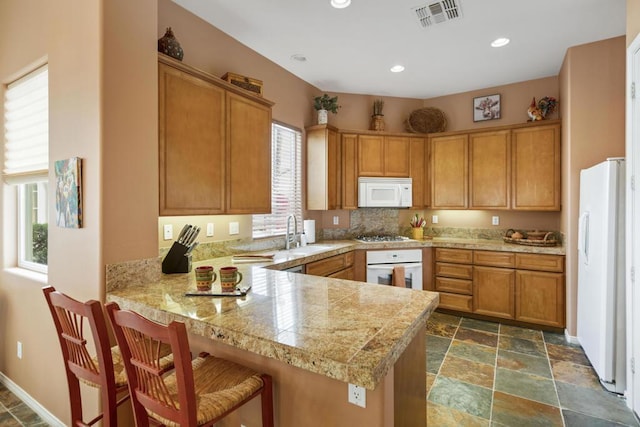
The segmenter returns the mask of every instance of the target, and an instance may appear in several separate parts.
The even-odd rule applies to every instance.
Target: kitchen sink
[[[283,252],[296,255],[309,255],[330,250],[334,247],[323,245],[308,245],[295,248],[293,248]]]

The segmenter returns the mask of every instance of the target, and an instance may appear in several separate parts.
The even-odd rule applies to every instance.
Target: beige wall
[[[66,383],[59,346],[40,287],[48,283],[80,300],[104,298],[104,263],[118,260],[143,258],[157,255],[157,92],[155,80],[156,2],[151,0],[131,2],[124,0],[99,1],[63,0],[52,2],[33,0],[7,0],[0,3],[0,95],[3,99],[4,85],[29,69],[34,62],[48,59],[50,94],[50,162],[74,156],[83,158],[84,228],[75,230],[56,227],[54,197],[50,185],[50,203],[48,276],[22,275],[6,269],[0,270],[0,320],[3,342],[0,352],[0,371],[28,393],[62,421],[69,423],[69,410]],[[5,267],[15,265],[14,193],[10,187],[2,186],[3,246],[0,251]],[[95,393],[88,393],[87,411],[96,411],[97,398]],[[16,358],[16,343],[19,339],[23,344],[23,359]]]
[[[562,91],[561,114],[563,118],[562,141],[562,166],[563,174],[561,229],[565,234],[567,246],[566,268],[567,272],[567,328],[570,334],[576,335],[577,259],[577,225],[579,213],[579,176],[580,170],[603,161],[608,157],[623,157],[625,153],[625,84],[625,37],[621,36],[595,43],[586,44],[568,49],[560,74],[560,79]]]

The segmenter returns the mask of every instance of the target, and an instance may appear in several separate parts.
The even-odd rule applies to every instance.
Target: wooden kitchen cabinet
[[[515,272],[513,269],[479,266],[474,266],[473,287],[473,312],[479,314],[502,318],[511,319],[515,318],[515,308],[514,304],[515,294]]]
[[[160,216],[175,215],[199,215],[224,213],[225,189],[225,162],[219,160],[225,158],[225,93],[224,89],[200,78],[160,62],[159,67],[159,211]]]
[[[410,176],[412,179],[412,206],[415,208],[424,208],[429,206],[430,202],[428,176],[428,147],[426,138],[410,138]]]
[[[564,257],[552,255],[524,254],[516,254],[516,266],[520,269],[516,270],[516,320],[558,327],[565,327],[565,290]]]
[[[355,273],[354,268],[354,264],[355,256],[354,252],[349,252],[337,255],[326,258],[306,264],[305,269],[305,273],[309,275],[321,276],[339,278],[344,278],[353,277]]]
[[[559,211],[561,207],[560,203],[561,195],[561,170],[560,123],[546,126],[537,126],[517,128],[512,131],[512,186],[513,196],[512,209],[522,210]]]
[[[436,248],[434,259],[434,287],[436,291],[440,292],[440,302],[439,307],[458,311],[469,312],[473,312],[473,299],[472,295],[473,287],[473,268],[472,264],[473,256],[473,251],[462,249]]]
[[[227,204],[226,213],[241,214],[271,213],[271,108],[240,95],[233,93],[227,92]]]
[[[341,161],[341,199],[342,209],[358,209],[358,182],[357,159],[357,144],[358,138],[356,134],[341,134],[341,152],[342,156]]]
[[[466,209],[468,205],[468,134],[460,134],[458,135],[435,137],[430,138],[431,182],[431,209]]]
[[[409,177],[410,167],[410,146],[408,137],[387,135],[358,134],[358,176],[371,177],[381,176],[382,177]]]
[[[214,76],[191,67],[164,55],[158,54],[159,98],[159,215],[198,215],[232,213],[238,214],[267,213],[271,210],[271,102],[251,94]]]
[[[341,167],[340,163],[341,153],[338,129],[329,125],[317,125],[306,128],[306,134],[307,144],[306,148],[307,198],[307,210],[332,210],[339,209],[341,205]]]
[[[510,209],[511,177],[511,144],[510,137],[511,133],[508,129],[499,131],[471,133],[469,137],[469,209]]]

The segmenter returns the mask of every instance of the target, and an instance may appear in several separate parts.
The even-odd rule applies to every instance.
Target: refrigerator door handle
[[[581,214],[579,221],[578,246],[579,254],[584,261],[585,264],[589,264],[589,213],[588,211]]]

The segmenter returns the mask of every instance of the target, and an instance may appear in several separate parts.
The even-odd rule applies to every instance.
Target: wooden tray
[[[558,241],[554,239],[545,240],[537,239],[538,240],[530,239],[513,239],[505,236],[503,239],[506,243],[510,243],[523,245],[544,247],[555,246],[557,245]]]

